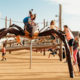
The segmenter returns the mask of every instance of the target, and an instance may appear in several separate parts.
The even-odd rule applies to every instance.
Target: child
[[[53,19],[50,23],[50,29],[58,30],[58,27],[55,26],[55,21]],[[55,33],[51,35],[51,39],[53,39],[55,41],[56,34]]]
[[[73,45],[73,51],[74,63],[75,65],[77,63],[77,59],[78,47],[79,46],[78,41],[78,37],[75,37],[75,39]]]
[[[69,45],[70,51],[73,58],[73,47],[74,37],[72,33],[66,24],[65,26],[64,24],[64,30],[66,37],[67,40]]]
[[[56,51],[57,50],[48,49],[50,50],[47,50],[51,52],[48,57],[49,59],[51,54],[52,55],[55,56],[57,54]]]
[[[4,44],[3,42],[2,54],[2,60],[1,61],[7,60],[6,59],[5,57],[6,53],[5,42]]]
[[[24,18],[23,21],[24,25],[24,29],[28,31],[29,32],[29,36],[32,37],[32,32],[33,28],[32,25],[35,25],[34,21],[36,17],[36,14],[32,14],[32,11],[34,10],[30,11],[29,12],[29,16]]]
[[[56,26],[55,25],[55,21],[53,19],[50,23],[50,28],[56,30],[60,29]]]
[[[16,35],[16,40],[18,44],[17,45],[19,44],[22,45],[21,42],[20,35],[18,35],[17,37]]]
[[[65,48],[63,48],[63,59],[67,58],[66,57],[65,52]]]

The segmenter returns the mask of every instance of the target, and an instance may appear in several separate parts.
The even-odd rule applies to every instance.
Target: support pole
[[[10,21],[9,25],[13,24],[12,23],[12,21],[10,17]]]
[[[62,31],[62,6],[63,5],[59,4],[59,26]],[[59,54],[60,58],[60,61],[62,61],[62,52],[63,54],[62,47],[62,40],[60,40],[60,56]]]
[[[11,17],[10,20],[9,26],[12,24]],[[9,51],[9,54],[11,54],[11,51]],[[10,46],[11,48],[11,44],[10,42]]]
[[[30,70],[32,67],[32,39],[30,42]]]
[[[45,56],[46,55],[45,48],[43,51],[43,55]]]
[[[5,28],[7,28],[7,17],[6,15],[5,22]]]
[[[44,28],[46,27],[46,23],[44,18],[43,22]]]
[[[9,51],[9,54],[11,54],[11,51]],[[10,46],[11,48],[11,44],[10,42]]]

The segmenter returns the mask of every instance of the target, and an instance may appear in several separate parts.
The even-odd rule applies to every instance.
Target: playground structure
[[[58,36],[63,42],[65,46],[67,59],[68,60],[68,64],[70,75],[71,78],[75,77],[72,75],[74,75],[73,70],[72,62],[71,61],[71,57],[69,49],[68,44],[66,40],[64,34],[63,36],[62,32],[59,32],[53,29],[51,30],[45,31],[39,34],[40,38],[42,36],[48,36],[52,34],[50,33],[56,33]],[[30,52],[30,64],[31,62],[32,64],[32,41],[31,39]],[[30,69],[31,67],[31,63],[30,65]],[[46,35],[46,33],[47,33],[47,34]]]
[[[51,30],[47,30],[49,31],[45,31],[39,34],[40,37],[44,36],[48,36],[52,34],[50,33],[54,33],[57,34],[59,38],[63,41],[66,51],[67,61],[68,59],[68,65],[70,76],[72,79],[74,77],[73,68],[72,64],[71,57],[68,44],[67,43],[65,36],[60,32],[59,31]],[[30,47],[24,47],[24,49],[27,49],[25,48],[30,49],[30,64],[31,62],[32,64],[32,48],[35,48],[33,47],[32,46],[32,39],[30,42]],[[11,51],[9,50],[15,50],[11,48],[12,49],[8,48],[7,49],[7,50]],[[30,65],[30,69],[31,67],[31,63]],[[52,45],[51,47],[53,47]],[[10,19],[10,21],[11,21],[11,20]],[[11,22],[10,23],[11,25]],[[47,34],[46,35],[46,33],[47,33]],[[62,42],[61,43],[62,45]],[[49,47],[50,47],[50,46],[49,45]],[[40,47],[39,46],[39,48],[40,48]],[[20,47],[20,49],[21,49],[21,48]],[[22,49],[23,49],[23,48],[22,47]]]

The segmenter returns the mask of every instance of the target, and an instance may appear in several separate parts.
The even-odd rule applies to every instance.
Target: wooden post
[[[11,51],[9,51],[9,54],[11,54]],[[10,42],[10,46],[11,48],[11,44]]]
[[[11,19],[10,17],[10,21],[9,25],[11,25]],[[9,54],[11,54],[11,51],[9,51]],[[10,42],[10,46],[11,48],[11,44]]]
[[[46,27],[46,23],[44,18],[43,22],[44,28]]]
[[[62,31],[62,6],[63,5],[59,4],[59,26]],[[60,56],[59,54],[60,58],[60,61],[62,61],[62,52],[63,54],[62,47],[62,40],[60,40],[60,54],[59,52]]]
[[[48,20],[46,23],[46,26],[48,26]]]
[[[43,55],[45,56],[46,55],[45,52],[45,48],[43,51]]]
[[[7,28],[7,15],[5,18],[5,28]]]
[[[12,21],[10,17],[10,21],[9,25],[13,24],[12,23]]]

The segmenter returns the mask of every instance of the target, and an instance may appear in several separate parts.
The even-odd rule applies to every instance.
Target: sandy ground
[[[59,61],[59,57],[57,56],[53,57],[52,55],[50,59],[48,57],[48,52],[46,56],[43,56],[42,53],[39,53],[33,52],[32,61],[32,69],[29,69],[30,61],[29,59],[30,57],[29,51],[23,50],[21,51],[12,52],[10,55],[7,51],[7,56],[6,54],[7,60],[5,61],[0,61],[0,80],[71,80],[70,77],[69,79],[69,75],[67,63],[64,63],[65,60],[61,62]],[[76,72],[76,75],[74,79],[71,79],[74,80],[80,80],[80,77],[78,73]],[[1,58],[1,53],[0,55],[0,60]],[[76,71],[76,69],[74,70]]]

